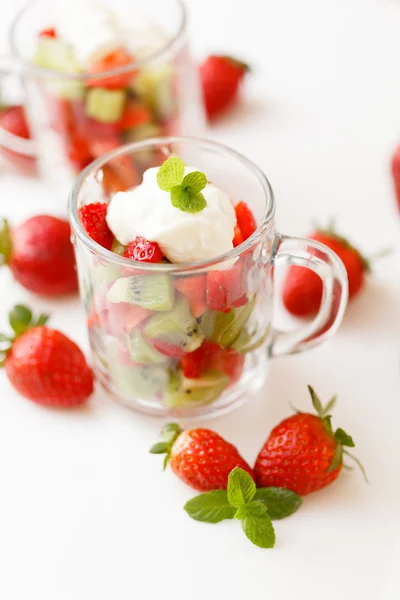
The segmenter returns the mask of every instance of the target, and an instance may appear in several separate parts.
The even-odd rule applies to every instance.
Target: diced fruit
[[[236,99],[238,94],[240,84],[245,74],[250,69],[246,64],[230,57],[213,55],[208,57],[200,67],[200,73],[203,90],[204,101],[207,115],[210,120],[221,113],[232,105]]]
[[[164,397],[164,403],[170,407],[196,407],[205,405],[216,401],[229,383],[228,377],[220,374],[211,373],[205,374],[200,379],[187,379],[181,376],[179,372],[171,371],[169,380]]]
[[[189,299],[200,301],[205,300],[206,289],[207,279],[207,275],[197,275],[195,276],[175,279],[174,284],[176,289],[183,294]]]
[[[150,310],[159,311],[168,311],[172,309],[174,302],[174,288],[171,282],[170,277],[166,274],[159,274],[155,275],[138,275],[117,279],[107,294],[107,298],[110,302],[134,304]]]
[[[160,137],[162,133],[160,126],[154,123],[146,123],[130,129],[123,133],[123,138],[126,143],[142,141],[149,138]],[[138,166],[144,171],[145,169],[161,165],[164,161],[165,158],[158,149],[149,148],[134,152],[135,160]]]
[[[123,48],[118,48],[97,59],[90,64],[89,72],[92,74],[97,74],[101,75],[102,73],[130,65],[133,65],[134,61],[134,57]],[[88,87],[97,87],[106,88],[112,90],[118,90],[127,87],[130,83],[135,72],[133,69],[125,73],[108,77],[90,79],[85,82]]]
[[[142,237],[138,236],[128,245],[123,255],[126,258],[140,262],[159,263],[163,260],[163,255],[159,246],[156,242],[149,241]]]
[[[119,121],[123,113],[126,97],[126,92],[123,90],[109,90],[101,87],[89,90],[86,96],[85,109],[87,115],[104,123],[115,123]]]
[[[123,256],[127,248],[128,247],[121,244],[119,243],[117,239],[114,239],[111,249],[112,252],[121,256]]]
[[[175,303],[174,307],[169,312],[153,316],[147,321],[142,334],[150,338],[159,351],[163,353],[163,348],[167,350],[166,354],[172,355],[179,356],[184,352],[191,352],[200,346],[204,338],[203,334],[198,323],[191,313],[188,301],[183,297],[179,297]],[[170,353],[175,350],[175,354]]]
[[[236,225],[234,231],[233,246],[236,247],[240,245],[244,240],[243,235],[238,225]]]
[[[244,356],[240,355],[234,350],[229,348],[227,349],[222,348],[216,344],[204,341],[201,347],[193,352],[185,354],[182,358],[180,363],[183,373],[186,378],[196,379],[202,377],[203,374],[209,371],[226,375],[230,378],[230,383],[234,383],[239,379],[243,369],[244,361]]]
[[[200,322],[201,328],[207,340],[211,341],[224,347],[229,347],[236,341],[253,310],[255,303],[255,295],[252,300],[242,307],[233,308],[227,313],[216,311],[207,310],[202,317]]]
[[[243,300],[243,295],[246,292],[245,271],[241,262],[236,262],[230,270],[213,271],[209,271],[207,278],[206,301],[207,307],[212,310],[220,311],[222,312],[236,305],[239,299]]]
[[[38,38],[37,50],[32,63],[44,68],[61,73],[78,74],[81,72],[81,67],[76,57],[72,46],[57,38],[47,36]],[[74,99],[81,98],[84,93],[84,82],[72,79],[70,80],[50,77],[45,79],[45,84],[48,91],[59,97],[70,99]]]
[[[123,303],[105,303],[103,309],[98,310],[90,316],[90,326],[99,326],[109,334],[119,339],[125,339],[125,334],[131,332],[142,324],[153,312],[136,305]]]
[[[249,208],[245,202],[241,201],[235,206],[235,210],[237,222],[237,226],[240,230],[244,241],[247,239],[257,230],[257,225],[254,217],[252,212]]]
[[[54,27],[50,27],[44,29],[39,32],[39,37],[44,37],[55,38],[58,36]]]
[[[156,365],[130,366],[123,365],[113,360],[109,364],[110,373],[119,391],[133,399],[140,398],[151,400],[158,397],[161,399],[162,395],[168,384],[168,371],[163,367]]]
[[[143,104],[137,101],[129,100],[126,105],[120,120],[116,124],[118,131],[124,132],[133,128],[139,127],[144,125],[150,123],[152,119],[152,115],[149,109]]]
[[[114,240],[114,237],[107,224],[106,218],[108,207],[108,203],[94,203],[92,204],[84,205],[79,210],[79,215],[84,228],[90,237],[100,245],[110,251]]]
[[[140,332],[137,330],[126,336],[126,345],[128,349],[131,360],[138,364],[150,364],[165,363],[167,359],[165,355],[157,351],[151,344],[144,340]]]
[[[156,117],[162,120],[174,113],[176,108],[176,99],[174,89],[174,72],[171,66],[165,64],[160,66],[143,69],[136,75],[132,86],[134,91],[139,98],[145,105],[150,106]]]
[[[111,192],[124,191],[138,185],[141,181],[139,174],[136,169],[131,157],[127,155],[121,155],[110,160],[107,164],[102,167],[103,175],[103,185],[106,190]],[[117,134],[104,138],[89,139],[89,148],[95,159],[121,146],[121,142]]]

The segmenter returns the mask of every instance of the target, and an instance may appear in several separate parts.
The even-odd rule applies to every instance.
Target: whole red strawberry
[[[318,311],[321,303],[323,287],[322,281],[318,275],[309,269],[297,266],[291,266],[288,271],[283,290],[283,302],[287,310],[292,314],[299,317],[307,317],[315,315]],[[353,298],[363,287],[365,279],[365,275],[370,269],[368,262],[348,241],[331,230],[313,232],[306,237],[323,243],[336,253],[342,261],[347,272],[349,289],[349,299]]]
[[[221,56],[213,55],[208,57],[200,67],[200,74],[202,85],[206,114],[210,120],[221,113],[233,104],[237,97],[240,84],[249,68],[246,64],[228,56]]]
[[[166,454],[164,469],[169,462],[172,470],[182,481],[197,490],[205,492],[211,490],[226,489],[229,474],[235,466],[246,470],[253,478],[253,472],[251,468],[241,456],[235,447],[226,441],[218,434],[208,429],[200,428],[184,431],[175,423],[165,425],[161,433],[163,440],[152,447],[149,452],[156,454]]]
[[[309,386],[314,408],[318,414],[298,413],[284,420],[274,428],[257,457],[254,469],[257,487],[281,487],[289,489],[303,496],[326,486],[336,480],[340,473],[343,466],[343,453],[359,462],[343,447],[354,447],[354,443],[351,437],[339,428],[334,432],[331,425],[331,417],[328,413],[334,406],[336,398],[332,399],[324,409],[313,389]]]
[[[123,255],[126,258],[141,262],[158,263],[162,261],[163,255],[159,245],[155,242],[150,241],[142,237],[138,236],[128,245]]]
[[[44,326],[47,321],[47,315],[42,315],[35,321],[30,310],[23,306],[18,305],[10,312],[9,319],[13,332],[12,336],[1,335],[1,350],[2,358],[1,362],[13,387],[23,396],[41,405],[57,407],[68,407],[83,403],[91,394],[93,390],[93,373],[88,365],[82,352],[76,344],[60,332]]]
[[[27,289],[39,295],[55,297],[76,291],[78,287],[73,246],[70,239],[71,235],[69,223],[52,216],[44,215],[39,215],[29,219],[15,228],[11,230],[5,220],[0,224],[0,261],[7,264],[16,280]]]
[[[84,228],[90,237],[100,245],[110,251],[114,240],[114,237],[107,223],[106,219],[108,208],[108,203],[94,203],[82,206],[79,210],[79,215]]]

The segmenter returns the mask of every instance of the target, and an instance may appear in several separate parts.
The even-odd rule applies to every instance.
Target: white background
[[[366,485],[358,472],[344,473],[332,487],[307,497],[299,514],[276,524],[277,546],[271,551],[259,550],[246,540],[235,521],[212,526],[191,521],[181,507],[193,493],[170,473],[161,473],[161,459],[146,452],[159,433],[160,423],[115,405],[99,390],[85,408],[67,413],[41,409],[15,394],[3,373],[0,378],[0,598],[7,600],[33,599],[48,600],[151,600],[159,597],[181,599],[268,597],[305,600],[348,598],[390,600],[398,599],[400,466],[399,458],[400,342],[399,218],[395,209],[389,173],[389,157],[400,135],[400,3],[388,0],[190,0],[193,47],[199,57],[211,51],[237,54],[253,65],[242,105],[209,132],[210,137],[226,142],[249,156],[264,169],[274,188],[278,202],[277,221],[280,230],[294,235],[308,232],[312,219],[325,223],[332,214],[367,255],[389,244],[395,249],[391,257],[377,264],[363,294],[352,303],[337,337],[320,348],[303,355],[275,360],[266,390],[236,412],[207,424],[239,446],[244,456],[252,462],[273,425],[289,413],[288,400],[305,410],[309,405],[305,384],[311,383],[325,400],[335,392],[340,397],[334,420],[356,438],[356,452],[368,470],[371,485]],[[52,311],[52,323],[87,348],[82,312],[77,301],[47,302],[31,298],[3,270],[0,274],[1,324],[5,323],[5,310],[16,301],[29,301],[36,309]],[[57,210],[38,182],[23,181],[0,172],[0,211],[15,223],[34,212]],[[1,39],[5,48],[5,29],[19,1],[1,2]]]

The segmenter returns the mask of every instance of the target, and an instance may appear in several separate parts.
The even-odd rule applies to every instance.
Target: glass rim
[[[220,143],[203,138],[183,136],[169,136],[167,137],[150,138],[140,142],[135,142],[123,145],[105,154],[88,165],[77,177],[69,195],[68,204],[68,214],[72,230],[88,249],[98,256],[106,260],[125,268],[129,267],[149,272],[182,272],[204,270],[240,257],[260,241],[269,225],[275,214],[275,201],[272,188],[267,178],[263,172],[257,165],[240,153]],[[124,154],[146,149],[152,146],[168,145],[174,143],[193,143],[210,150],[216,150],[240,161],[256,176],[263,188],[267,206],[263,217],[255,232],[241,244],[222,254],[217,255],[213,258],[200,261],[185,263],[144,263],[125,258],[102,247],[88,235],[80,220],[78,210],[78,201],[81,191],[86,179],[111,160]]]
[[[64,79],[78,81],[83,81],[101,79],[126,74],[144,66],[160,58],[166,53],[174,50],[175,45],[179,44],[182,37],[186,31],[187,23],[187,11],[183,0],[173,0],[179,8],[180,12],[180,20],[179,25],[175,33],[169,37],[167,41],[154,52],[146,58],[135,60],[132,63],[113,69],[96,73],[85,72],[75,73],[65,73],[60,71],[39,66],[34,64],[31,60],[25,59],[19,50],[16,40],[16,32],[21,18],[35,5],[39,3],[39,0],[32,0],[24,5],[17,13],[12,21],[9,32],[9,42],[12,54],[22,65],[26,69],[36,74],[52,78]]]

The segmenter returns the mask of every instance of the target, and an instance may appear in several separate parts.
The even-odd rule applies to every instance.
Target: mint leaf
[[[275,532],[269,515],[268,514],[266,506],[260,502],[256,501],[252,501],[246,506],[239,509],[246,511],[242,519],[242,529],[249,540],[254,544],[262,548],[272,548],[275,544]]]
[[[227,519],[231,519],[235,516],[236,509],[229,504],[226,490],[217,490],[201,494],[193,498],[186,503],[184,508],[190,517],[198,521],[213,523],[217,523]]]
[[[183,179],[185,170],[184,163],[180,158],[176,157],[170,157],[162,164],[157,173],[157,183],[161,190],[169,192],[175,186],[180,185]]]
[[[26,331],[31,323],[32,319],[32,313],[29,309],[24,306],[20,305],[15,305],[11,311],[9,315],[9,322],[16,335],[20,335]]]
[[[171,201],[173,206],[185,212],[194,213],[198,212],[204,209],[207,204],[203,194],[199,193],[192,193],[189,189],[187,190],[183,189],[182,186],[174,186],[171,190]]]
[[[232,506],[238,508],[250,502],[254,498],[256,491],[256,486],[251,476],[246,471],[236,466],[230,473],[228,479],[227,494],[228,500]]]
[[[355,447],[355,444],[351,436],[346,433],[343,429],[339,428],[338,428],[335,433],[335,438],[339,444],[343,445],[341,446]]]
[[[263,488],[257,489],[254,499],[264,504],[268,511],[269,516],[274,520],[286,518],[298,510],[302,503],[302,498],[296,493],[288,489],[273,487]]]
[[[207,179],[203,172],[195,171],[188,174],[184,177],[181,185],[184,190],[190,190],[190,192],[195,193],[201,192],[207,185]]]

